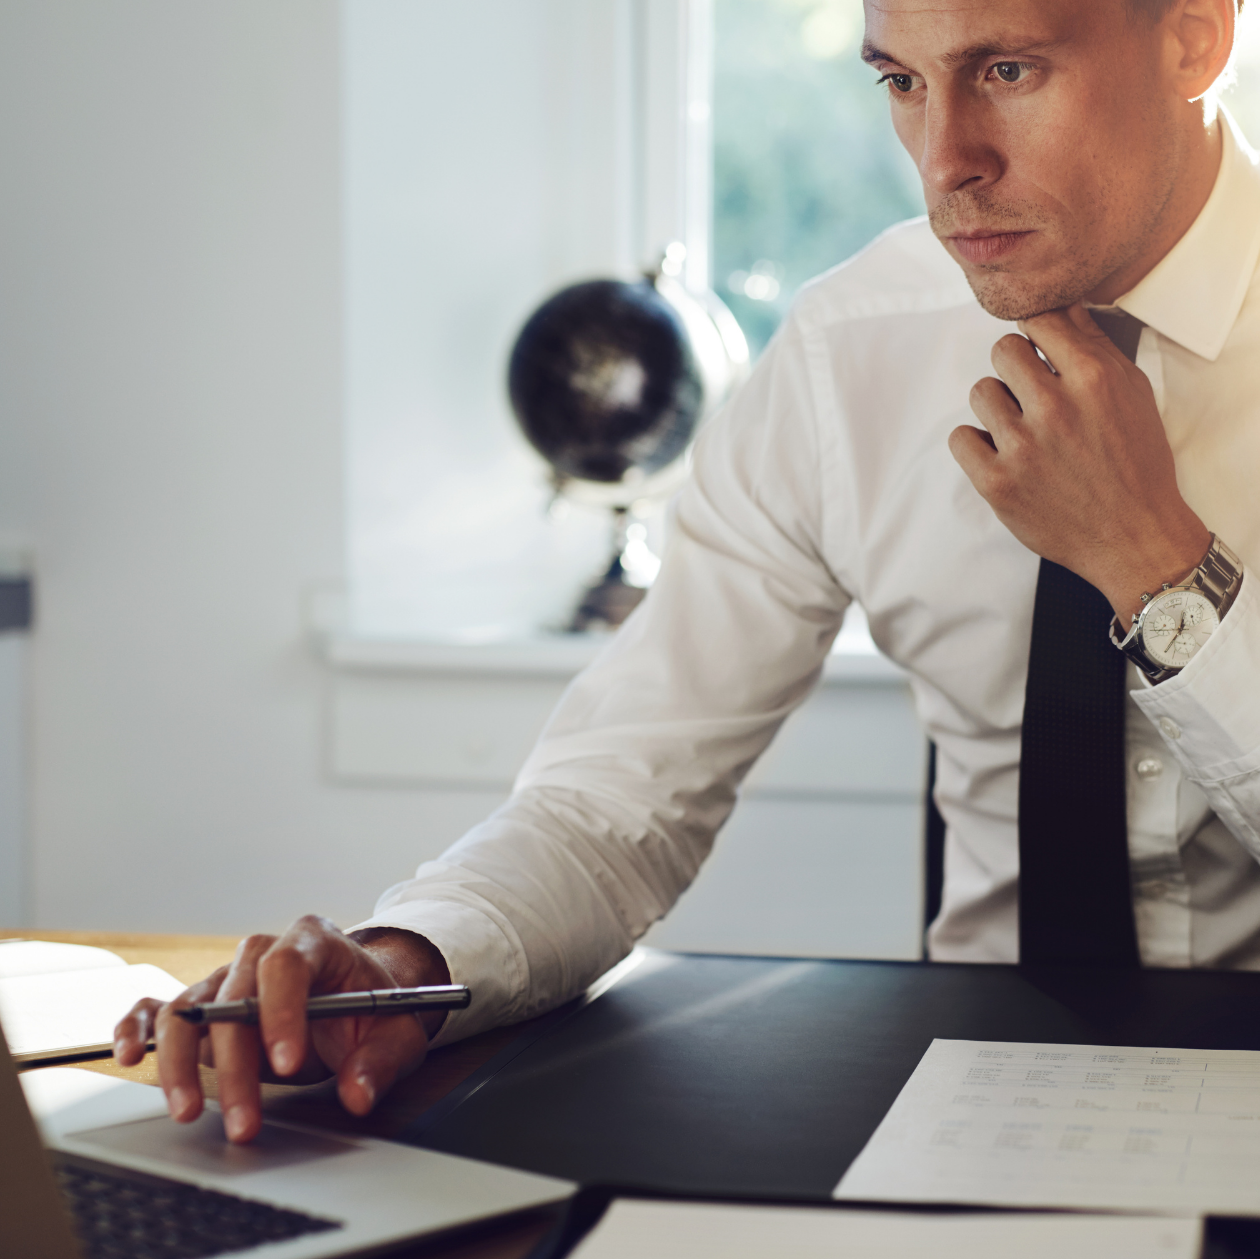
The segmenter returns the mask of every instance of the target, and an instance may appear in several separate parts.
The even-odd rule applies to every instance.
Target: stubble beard
[[[1064,261],[1048,270],[1026,274],[1007,270],[1002,262],[964,266],[964,274],[981,308],[999,320],[1013,322],[1074,304],[1097,290],[1110,277],[1141,255],[1155,231],[1164,205],[1152,206],[1152,212],[1141,228],[1106,252],[1090,246],[1101,234],[1099,227],[1116,211],[1105,205],[1074,233],[1079,239],[1064,248]],[[1027,203],[1000,201],[985,189],[972,193],[956,193],[935,207],[930,216],[930,224],[938,239],[951,235],[959,223],[980,224],[993,231],[1044,231],[1050,225],[1040,207]]]

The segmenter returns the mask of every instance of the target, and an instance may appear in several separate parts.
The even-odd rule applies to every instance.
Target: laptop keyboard
[[[64,1195],[70,1203],[85,1259],[198,1259],[342,1227],[339,1223],[182,1183],[133,1173],[112,1171],[95,1164],[88,1166],[58,1158],[57,1175]]]

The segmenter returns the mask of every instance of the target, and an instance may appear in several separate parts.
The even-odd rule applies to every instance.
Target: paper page
[[[1178,1214],[1260,1214],[1260,1052],[935,1040],[834,1195],[841,1199],[1148,1211]]]
[[[19,940],[0,940],[0,979],[53,972],[125,966],[124,960],[116,954],[96,947],[58,942]]]
[[[614,1201],[598,1224],[573,1252],[572,1259],[756,1259],[788,1255],[795,1259],[893,1259],[927,1255],[941,1259],[1064,1259],[1197,1259],[1201,1248],[1202,1222],[1192,1219],[1017,1213],[945,1214],[637,1201],[625,1199]]]
[[[142,964],[0,979],[0,1016],[12,1056],[20,1062],[109,1049],[115,1024],[137,999],[148,996],[168,1001],[182,992],[186,986],[156,966]]]

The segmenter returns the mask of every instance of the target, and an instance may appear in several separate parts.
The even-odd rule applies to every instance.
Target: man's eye
[[[893,90],[901,94],[905,94],[912,90],[913,82],[913,76],[905,74],[885,74],[879,79],[877,84],[888,83]]]
[[[998,78],[1005,83],[1016,83],[1020,81],[1028,67],[1024,63],[1012,62],[1004,62],[995,64],[993,69]]]

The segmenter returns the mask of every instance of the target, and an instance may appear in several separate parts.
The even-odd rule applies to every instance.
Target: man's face
[[[1129,17],[1125,0],[866,0],[866,58],[886,77],[895,130],[920,169],[933,230],[960,264],[984,309],[1009,321],[1071,304],[1106,287],[1106,280],[1134,262],[1157,232],[1173,191],[1180,155],[1174,108],[1178,103],[1161,78],[1159,29]]]

